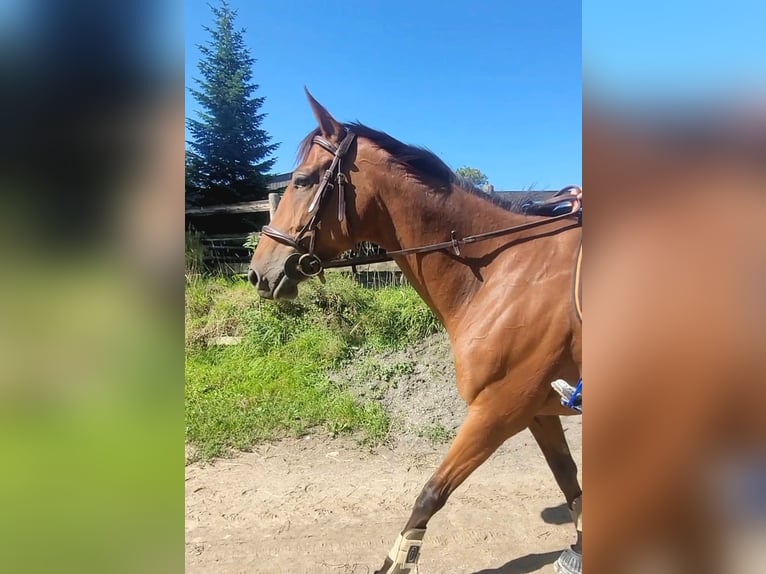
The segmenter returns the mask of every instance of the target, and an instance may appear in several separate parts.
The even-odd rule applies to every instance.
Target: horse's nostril
[[[249,269],[247,274],[249,282],[254,286],[257,287],[259,283],[260,279],[256,271],[252,269]]]

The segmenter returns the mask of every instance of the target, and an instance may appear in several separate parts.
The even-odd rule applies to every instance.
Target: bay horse
[[[576,215],[552,216],[550,209],[520,202],[507,206],[462,181],[432,152],[405,144],[384,133],[359,124],[340,124],[306,91],[318,127],[300,144],[299,163],[269,226],[265,226],[250,265],[249,280],[266,299],[294,299],[301,281],[320,274],[328,261],[363,241],[375,243],[391,254],[407,279],[443,324],[449,336],[455,364],[458,390],[469,410],[444,459],[415,500],[411,515],[377,574],[409,572],[416,567],[427,524],[458,486],[508,438],[529,427],[564,495],[576,526],[577,541],[559,557],[557,568],[567,572],[581,572],[581,489],[559,416],[577,414],[563,405],[549,383],[561,378],[574,386],[582,374],[582,327],[573,299],[575,264],[581,240],[581,221]]]

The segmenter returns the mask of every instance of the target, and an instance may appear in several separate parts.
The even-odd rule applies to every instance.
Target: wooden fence
[[[221,272],[232,274],[246,274],[252,251],[245,244],[251,234],[227,234],[219,235],[201,234],[199,239],[203,247],[205,265]],[[218,215],[231,215],[269,212],[269,221],[273,218],[282,195],[281,193],[270,193],[267,200],[260,200],[227,205],[186,208],[185,215],[196,217]],[[358,280],[368,286],[375,287],[402,282],[402,274],[396,262],[383,262],[357,267],[356,274]],[[349,269],[334,269],[327,272],[349,272]]]
[[[266,212],[270,212],[270,219],[273,218],[275,212],[282,195],[281,193],[270,193],[267,200],[260,200],[227,205],[187,208],[184,214],[189,215],[200,216],[222,214],[237,214]]]

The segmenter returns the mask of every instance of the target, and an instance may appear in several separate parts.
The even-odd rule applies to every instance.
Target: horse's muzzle
[[[264,275],[260,275],[257,271],[251,268],[248,272],[247,276],[249,281],[257,290],[259,295],[266,299],[282,299],[287,300],[294,299],[298,293],[298,281],[290,278],[282,271],[277,274],[277,276],[270,279]]]

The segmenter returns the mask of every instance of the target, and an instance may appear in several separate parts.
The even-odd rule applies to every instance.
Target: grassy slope
[[[240,280],[193,278],[186,283],[186,437],[204,458],[223,455],[228,449],[246,449],[260,440],[305,433],[308,429],[319,427],[331,433],[359,431],[367,441],[376,442],[385,438],[389,422],[381,406],[372,400],[362,405],[328,379],[327,373],[347,361],[355,348],[398,349],[437,331],[440,327],[432,314],[410,287],[395,287],[371,291],[358,286],[349,277],[330,273],[326,286],[314,281],[303,286],[301,296],[294,302],[274,303],[260,300],[252,287]],[[209,338],[223,335],[242,336],[244,341],[234,346],[207,346]]]

